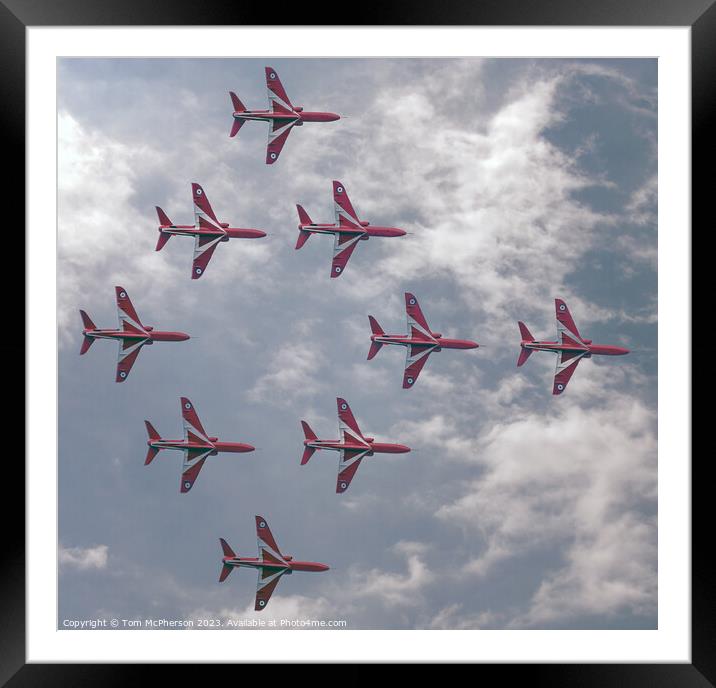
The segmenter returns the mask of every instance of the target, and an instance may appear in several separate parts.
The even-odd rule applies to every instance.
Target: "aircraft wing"
[[[194,209],[195,225],[198,229],[201,225],[201,219],[218,227],[220,224],[202,187],[196,183],[191,183]]]
[[[429,344],[427,345],[411,345],[406,348],[406,360],[403,381],[403,388],[408,389],[412,387],[416,381],[422,369],[427,362],[429,356],[437,345]]]
[[[268,132],[268,140],[266,160],[266,164],[273,164],[278,158],[291,130],[296,124],[298,120],[293,119],[289,120],[275,120],[270,124]]]
[[[334,233],[334,251],[331,272],[331,277],[335,278],[340,276],[346,267],[347,263],[361,238],[361,234],[356,234],[340,232]]]
[[[563,344],[579,346],[583,344],[582,339],[566,304],[562,299],[557,298],[555,301],[555,306],[557,325],[557,340]]]
[[[433,342],[435,341],[430,328],[422,312],[419,304],[415,296],[411,293],[405,292],[405,301],[408,330],[410,336],[415,338]]]
[[[347,402],[342,398],[337,398],[337,406],[339,422],[339,432],[343,434],[348,434],[350,439],[365,444],[366,448],[368,446]]]
[[[137,358],[142,346],[146,343],[146,339],[136,340],[138,339],[127,339],[119,341],[119,346],[118,361],[116,375],[116,382],[123,382],[128,377],[129,373]]]
[[[180,493],[186,493],[192,488],[207,457],[211,452],[212,448],[201,448],[197,449],[184,449],[184,459],[181,480]]]
[[[216,236],[208,235],[196,235],[192,267],[192,279],[198,279],[204,273],[219,242],[223,239],[223,235]]]
[[[191,401],[185,397],[181,397],[180,401],[181,405],[182,418],[184,430],[185,440],[200,443],[206,443],[211,444],[206,432],[203,427],[196,411]]]
[[[120,328],[125,331],[136,333],[147,334],[139,318],[125,289],[120,286],[116,286],[115,289],[119,323]]]
[[[280,579],[283,574],[287,573],[288,569],[284,568],[260,568],[258,571],[257,587],[255,601],[255,611],[259,611],[265,608]]]
[[[281,553],[277,544],[265,519],[260,515],[255,516],[257,539],[259,558],[264,562],[281,566],[285,566],[287,562]]]
[[[296,113],[284,88],[276,71],[273,68],[266,66],[265,71],[269,105],[273,112],[280,112],[285,114]]]
[[[342,450],[339,454],[339,470],[337,478],[336,493],[340,494],[347,490],[364,456],[369,452],[369,447],[364,450],[358,450],[350,449]]]
[[[565,390],[568,383],[575,371],[580,360],[588,352],[562,351],[558,356],[553,388],[553,395],[559,395]]]
[[[338,226],[355,228],[362,231],[362,226],[352,205],[344,186],[340,181],[333,180],[333,189],[335,222]]]

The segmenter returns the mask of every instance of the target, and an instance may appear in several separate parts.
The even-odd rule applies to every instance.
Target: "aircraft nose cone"
[[[628,349],[623,347],[619,347],[618,350],[618,354],[620,355],[624,355],[630,353],[630,350]]]
[[[327,121],[336,121],[341,119],[341,116],[337,114],[333,113],[329,113],[329,117]]]
[[[398,451],[400,453],[407,453],[411,451],[411,448],[405,445],[397,445]]]
[[[179,341],[185,341],[190,339],[190,335],[183,333],[181,333],[179,339]]]
[[[407,235],[407,232],[405,230],[398,228],[394,228],[395,236],[403,236]]]
[[[256,230],[256,237],[258,238],[262,238],[267,236],[267,234],[265,231],[261,230]]]

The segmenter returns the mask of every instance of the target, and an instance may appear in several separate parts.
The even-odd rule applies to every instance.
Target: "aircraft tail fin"
[[[368,316],[371,329],[373,335],[383,335],[385,334],[383,330],[377,321],[373,316],[370,315]],[[375,357],[380,350],[383,345],[382,343],[373,341],[371,344],[368,354],[367,360],[370,360]]]
[[[520,352],[519,357],[517,363],[517,367],[522,366],[528,359],[532,353],[533,349],[522,348]]]
[[[84,310],[80,310],[80,313],[83,323],[85,329],[96,329],[96,326],[88,315]]]
[[[173,224],[164,211],[159,206],[155,206],[155,207],[160,225],[165,226],[172,226]]]
[[[96,326],[88,315],[84,310],[80,310],[80,314],[83,322],[83,325],[86,330],[91,329],[96,329]],[[89,349],[94,341],[94,338],[84,335],[83,340],[80,351],[80,355],[85,354]]]
[[[160,226],[163,227],[172,226],[173,224],[164,211],[159,206],[155,206]],[[160,230],[160,233],[155,250],[160,251],[171,237],[171,234],[165,233]]]
[[[145,420],[145,424],[150,441],[152,441],[160,439],[160,435],[149,421]],[[145,460],[145,465],[149,465],[158,453],[160,449],[150,446],[147,453]]]
[[[297,250],[301,248],[306,242],[310,238],[311,234],[308,230],[299,229],[299,234],[295,248]]]
[[[527,327],[522,321],[518,321],[519,328],[522,342],[534,342],[535,340],[533,336]],[[534,350],[522,347],[517,362],[517,367],[523,366]]]
[[[232,549],[224,539],[220,537],[220,542],[222,549],[224,557],[228,557],[235,558],[236,556]],[[234,567],[225,563],[224,562],[219,578],[219,582],[223,582],[229,575]]]
[[[165,245],[171,237],[172,235],[168,233],[160,232],[160,233],[155,250],[160,251]]]
[[[227,542],[222,538],[220,538],[220,542],[222,549],[224,557],[233,557],[231,558],[237,557],[235,553]]]
[[[244,123],[245,120],[239,119],[233,119],[232,125],[229,136],[233,138],[237,134]]]
[[[229,93],[232,103],[233,109],[234,107],[234,112],[245,112],[246,108],[236,94],[231,90]]]
[[[369,315],[368,317],[369,319],[371,330],[374,335],[383,335],[385,334],[383,330],[377,321],[374,317]]]
[[[311,457],[312,457],[316,450],[314,447],[306,447],[302,456],[301,461],[301,465],[307,464]]]
[[[159,451],[160,450],[154,447],[149,447],[147,454],[145,458],[145,462],[144,465],[149,465],[158,453]]]
[[[233,110],[235,112],[242,112],[246,111],[246,108],[235,93],[230,91],[229,94],[231,98]],[[229,136],[234,138],[246,120],[234,118],[232,124]]]
[[[301,421],[302,426],[304,434],[306,440],[312,441],[318,438],[306,421]],[[305,465],[310,459],[316,450],[314,447],[306,446],[303,454],[301,460],[301,465]]]
[[[379,342],[371,342],[370,348],[368,353],[367,360],[370,360],[374,358],[380,350],[382,348],[383,344]]]
[[[518,324],[522,340],[528,342],[534,342],[535,340],[527,327],[522,321],[518,321]]]
[[[317,439],[316,435],[307,422],[301,421],[302,428],[304,433],[305,439],[313,441]]]
[[[310,232],[299,227],[299,234],[295,248],[297,250],[301,248],[311,236]],[[311,218],[309,216],[302,206],[297,204],[297,209],[299,217],[299,221],[301,225],[312,224]]]
[[[85,335],[83,338],[83,342],[80,351],[80,355],[85,354],[89,349],[94,341],[94,338]]]
[[[297,204],[296,206],[299,217],[300,224],[312,224],[312,221],[309,215],[301,205]]]

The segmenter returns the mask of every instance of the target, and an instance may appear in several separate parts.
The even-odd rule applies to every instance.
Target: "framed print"
[[[375,25],[358,9],[353,26],[326,26],[313,11],[277,28],[262,14],[209,3],[197,21],[193,6],[178,2],[168,11],[117,3],[92,6],[3,3],[7,149],[25,175],[26,237],[26,542],[9,540],[5,681],[41,681],[49,664],[70,682],[85,663],[474,663],[530,673],[554,684],[625,682],[705,685],[712,679],[713,589],[705,558],[705,469],[690,462],[690,237],[692,194],[697,206],[703,178],[690,169],[710,152],[715,10],[708,2],[665,7],[510,3],[492,11],[426,3],[398,21],[390,4]],[[12,485],[23,484],[19,467],[10,465]],[[23,355],[8,344],[8,361]]]

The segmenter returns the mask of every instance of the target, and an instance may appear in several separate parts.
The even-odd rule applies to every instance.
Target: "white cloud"
[[[181,298],[166,299],[167,288],[189,283],[193,243],[189,240],[175,239],[160,253],[156,253],[157,221],[153,204],[162,204],[159,199],[148,202],[146,208],[137,209],[136,197],[144,198],[142,185],[147,179],[160,178],[175,166],[176,158],[184,153],[160,150],[149,143],[126,143],[114,140],[101,131],[81,123],[67,111],[60,111],[58,118],[58,322],[63,346],[75,338],[80,325],[77,309],[99,307],[105,312],[114,305],[112,286],[120,283],[132,294],[142,294],[142,301],[135,303],[139,314],[157,312],[170,316],[200,304],[198,292],[182,292]],[[254,293],[263,287],[258,275],[272,256],[267,238],[248,241],[236,241],[218,252],[202,282],[227,282],[234,290],[251,286]],[[176,175],[176,200],[164,209],[175,222],[193,222],[189,183]],[[204,182],[217,212],[223,217],[234,205],[235,188],[228,188],[219,174]],[[195,158],[198,167],[209,155],[205,152]]]
[[[560,546],[565,562],[555,560],[553,569],[536,592],[530,609],[517,623],[533,624],[590,611],[607,614],[627,609],[637,613],[655,609],[656,521],[646,514],[654,512],[656,496],[656,453],[655,414],[634,398],[614,394],[600,406],[561,405],[546,415],[533,413],[512,421],[498,422],[480,437],[473,456],[483,470],[459,499],[438,509],[438,517],[478,533],[486,544],[482,552],[466,564],[465,570],[481,578],[494,573],[498,566],[509,566],[509,560],[547,546]]]
[[[361,162],[361,173],[346,183],[361,214],[372,221],[400,225],[415,233],[410,237],[373,243],[365,248],[380,256],[377,268],[367,275],[365,270],[346,271],[342,279],[349,281],[356,296],[377,298],[404,279],[450,277],[462,288],[461,297],[472,313],[482,313],[481,338],[491,343],[499,342],[513,326],[514,310],[547,303],[595,239],[593,228],[615,221],[611,216],[596,211],[574,199],[574,192],[606,182],[588,177],[571,158],[546,139],[543,131],[561,119],[556,96],[567,77],[550,75],[517,84],[495,113],[476,112],[466,128],[464,120],[454,121],[452,108],[440,106],[449,98],[449,86],[439,87],[448,67],[434,72],[417,85],[395,85],[379,94],[357,131],[356,156]],[[368,147],[391,151],[389,155],[368,155]]]
[[[73,568],[78,570],[105,569],[108,561],[108,545],[96,545],[98,546],[87,548],[76,547],[74,548],[66,548],[60,545],[59,552],[59,563],[61,569]]]
[[[322,347],[315,338],[310,338],[311,329],[315,324],[314,320],[306,319],[297,322],[292,329],[292,333],[287,342],[274,351],[264,373],[258,379],[248,394],[249,398],[254,401],[264,401],[281,406],[291,405],[299,399],[312,396],[324,387],[319,373],[323,363]],[[296,346],[295,342],[303,340],[311,345]]]
[[[394,551],[405,558],[407,571],[403,574],[375,569],[353,573],[349,585],[349,594],[352,599],[371,598],[391,606],[416,606],[421,600],[420,594],[434,579],[434,575],[429,569],[423,557],[427,549],[425,544],[416,542],[400,541],[393,547]]]
[[[544,579],[535,593],[526,614],[513,620],[510,625],[514,627],[537,626],[556,621],[565,621],[580,615],[608,616],[627,610],[639,615],[655,614],[657,592],[656,557],[656,519],[646,519],[625,513],[608,520],[588,533],[580,533],[567,553],[565,565]]]

